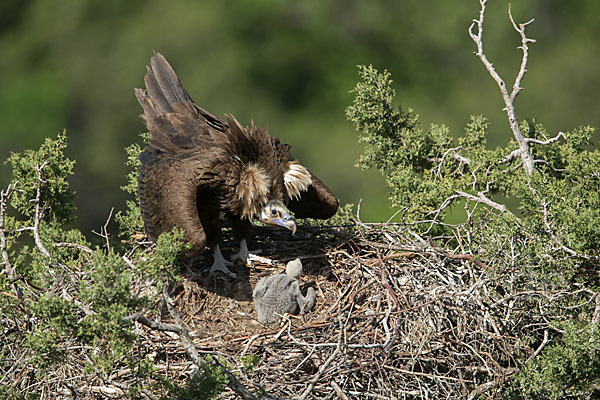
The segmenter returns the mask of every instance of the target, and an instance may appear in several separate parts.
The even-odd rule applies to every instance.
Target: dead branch
[[[114,207],[112,207],[110,211],[106,221],[104,225],[101,229],[99,233],[93,230],[92,231],[94,234],[104,239],[106,246],[108,252],[110,253],[110,245],[109,236],[107,228],[111,220],[114,209]]]
[[[42,169],[48,165],[48,161],[44,161],[41,165],[35,167],[38,175],[38,178],[36,190],[36,195],[34,200],[35,208],[35,213],[33,231],[34,240],[37,247],[42,254],[43,255],[49,258],[51,257],[50,253],[45,247],[40,237],[39,228],[41,221],[43,217],[43,210],[41,202],[41,190],[42,186],[45,182],[42,177]]]
[[[566,140],[566,135],[561,130],[556,136],[543,141],[541,140],[536,139],[532,138],[527,138],[526,140],[530,143],[532,143],[542,145],[547,145],[555,142],[562,138]]]
[[[497,84],[502,95],[510,127],[519,146],[519,153],[511,153],[512,157],[519,155],[521,158],[525,172],[530,175],[535,171],[534,160],[529,147],[530,143],[521,131],[515,109],[514,102],[517,96],[522,89],[521,82],[527,70],[528,52],[528,43],[535,42],[534,39],[527,38],[525,31],[526,26],[531,23],[533,19],[523,24],[516,24],[512,16],[510,6],[508,11],[510,19],[514,28],[521,36],[521,44],[520,48],[523,54],[519,71],[512,87],[510,94],[505,83],[486,56],[484,52],[482,34],[483,36],[483,25],[487,0],[480,0],[480,13],[478,19],[474,19],[468,31],[470,36],[478,48],[475,54],[483,64],[488,72]]]
[[[458,195],[466,199],[477,203],[481,203],[486,205],[503,213],[507,213],[513,217],[517,220],[519,219],[503,205],[495,202],[490,199],[482,192],[477,192],[477,196],[461,191],[457,191]]]
[[[88,247],[77,243],[63,242],[53,243],[53,247],[62,248],[60,247],[74,248],[84,252],[88,254],[92,254],[94,252]]]
[[[0,191],[0,252],[2,256],[2,260],[5,268],[0,273],[1,275],[5,275],[12,284],[13,291],[17,299],[22,299],[23,295],[22,291],[16,281],[20,278],[16,275],[16,269],[11,263],[8,254],[8,248],[5,224],[7,204],[16,188],[17,182],[8,186],[6,190]]]

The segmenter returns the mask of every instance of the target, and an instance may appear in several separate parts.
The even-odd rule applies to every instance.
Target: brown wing
[[[161,233],[171,231],[175,226],[186,231],[186,239],[193,243],[196,251],[202,251],[207,244],[207,235],[200,221],[197,209],[197,195],[198,185],[195,178],[196,173],[203,170],[202,159],[195,162],[185,159],[185,155],[181,153],[177,156],[167,156],[153,151],[147,147],[145,151],[140,155],[141,165],[138,180],[138,188],[141,214],[144,222],[146,232],[150,240],[155,241]],[[218,207],[213,207],[214,218],[218,220],[219,212]],[[208,211],[208,207],[203,208]],[[214,239],[218,240],[218,236]]]
[[[144,111],[143,117],[150,133],[150,138],[148,144],[140,155],[141,164],[138,179],[138,189],[141,214],[149,238],[155,241],[161,233],[171,231],[175,226],[185,230],[187,239],[193,243],[196,251],[204,250],[204,246],[215,244],[219,237],[219,211],[222,194],[219,189],[218,172],[211,168],[218,160],[224,157],[217,142],[223,139],[223,134],[216,132],[209,122],[200,114],[169,64],[161,54],[154,54],[144,79],[147,90],[136,89],[135,94]]]
[[[327,219],[335,215],[339,205],[339,202],[331,190],[318,178],[311,173],[312,184],[308,187],[307,191],[301,192],[300,199],[291,199],[288,203],[288,207],[290,211],[294,212],[295,217],[300,218],[308,218]]]
[[[339,202],[331,190],[317,177],[303,167],[300,167],[310,175],[308,187],[303,180],[302,173],[300,173],[298,184],[299,188],[294,188],[294,182],[287,186],[287,191],[289,200],[287,205],[290,211],[294,212],[295,217],[300,218],[308,218],[327,219],[334,216],[339,206]],[[284,175],[289,176],[289,171],[299,164],[290,151],[290,146],[286,144],[280,144],[280,150],[283,155],[283,163]]]

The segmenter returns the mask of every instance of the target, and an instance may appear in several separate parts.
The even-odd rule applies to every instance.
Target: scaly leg
[[[234,260],[239,259],[243,262],[248,265],[250,262],[253,255],[261,252],[261,249],[256,250],[252,253],[248,250],[246,238],[242,238],[240,242],[240,248],[239,253],[233,256],[232,259]]]
[[[229,276],[236,279],[236,274],[230,271],[227,267],[233,264],[232,262],[225,260],[221,252],[218,243],[214,249],[214,261],[209,271],[209,275],[216,271],[220,271]]]

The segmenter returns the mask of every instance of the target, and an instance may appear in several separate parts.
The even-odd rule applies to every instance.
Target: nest
[[[233,269],[239,277],[235,280],[219,275],[204,277],[200,272],[213,260],[209,255],[182,266],[182,279],[157,294],[155,286],[140,277],[133,282],[132,291],[156,298],[156,305],[145,315],[136,315],[126,318],[136,322],[137,346],[131,350],[136,359],[149,361],[154,372],[141,378],[133,366],[125,365],[108,373],[96,369],[90,375],[81,375],[82,367],[90,365],[84,353],[74,348],[68,361],[49,372],[51,378],[35,383],[34,366],[17,362],[7,366],[19,388],[37,388],[43,398],[123,398],[134,389],[143,398],[158,400],[166,389],[160,386],[158,375],[185,386],[204,364],[222,368],[225,380],[220,398],[311,399],[480,399],[497,397],[506,382],[539,354],[557,333],[556,324],[574,312],[593,312],[593,321],[600,320],[600,296],[582,286],[550,291],[520,268],[495,259],[481,260],[457,250],[451,251],[410,231],[410,227],[399,225],[368,226],[357,221],[357,226],[331,227],[304,226],[295,235],[259,226],[249,248],[264,251],[250,266],[236,264]],[[282,272],[287,262],[298,257],[303,261],[305,275],[301,279],[302,292],[312,286],[318,296],[315,310],[300,315],[285,315],[276,326],[263,326],[256,319],[252,290],[260,278]],[[226,258],[237,250],[237,244],[227,239],[223,248]],[[15,354],[12,359],[19,360],[24,356]]]
[[[489,273],[490,266],[469,255],[454,254],[422,239],[407,238],[399,225],[376,228],[364,226],[354,231],[346,228],[308,228],[294,238],[288,236],[261,243],[250,243],[250,248],[269,249],[263,262],[258,258],[251,267],[236,265],[237,281],[218,276],[199,281],[186,280],[171,289],[171,296],[198,352],[214,355],[234,372],[241,384],[255,392],[267,393],[270,398],[362,398],[385,399],[414,398],[477,398],[483,394],[491,398],[507,379],[518,371],[524,359],[538,354],[548,341],[548,323],[543,316],[522,318],[534,302],[546,308],[548,296],[537,296],[528,292],[510,293],[505,282],[506,275]],[[300,282],[304,294],[308,285],[315,288],[318,303],[313,311],[299,316],[285,316],[278,326],[263,326],[258,323],[251,297],[252,288],[261,277],[282,272],[286,262],[297,257],[302,259],[305,274]],[[193,365],[172,335],[148,330],[143,350],[169,378],[183,379],[193,372]],[[233,398],[241,393],[225,390],[221,398]],[[190,279],[198,276],[191,267],[187,272]],[[532,339],[527,344],[520,341],[525,333]],[[171,321],[166,312],[162,320]]]

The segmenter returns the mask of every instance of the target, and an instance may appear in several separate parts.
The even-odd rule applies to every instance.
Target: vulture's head
[[[295,221],[291,215],[290,212],[282,201],[278,200],[269,200],[260,213],[260,220],[267,225],[283,227],[289,229],[294,234],[296,230],[296,225]]]

